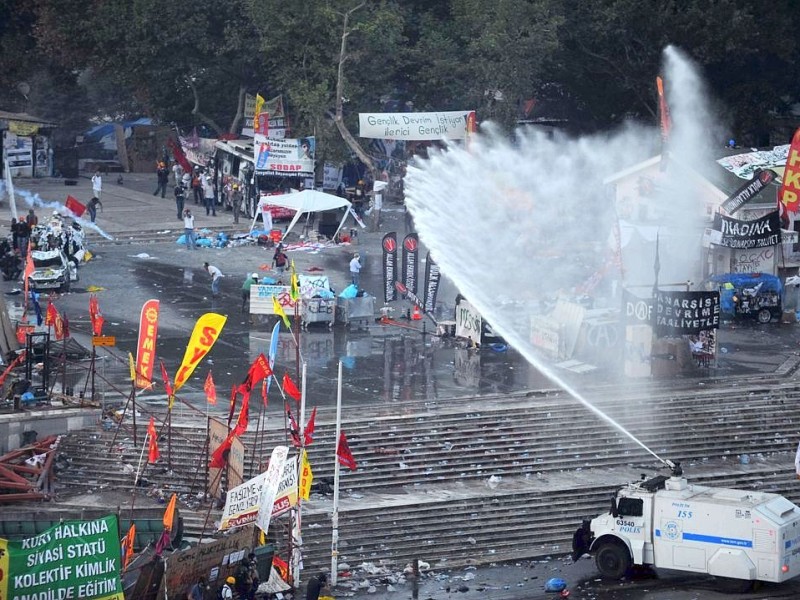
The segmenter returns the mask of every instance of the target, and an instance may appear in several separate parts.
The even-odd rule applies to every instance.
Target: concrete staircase
[[[340,560],[355,565],[368,560],[402,567],[415,557],[444,568],[569,552],[571,535],[582,519],[606,510],[612,490],[642,473],[652,474],[658,463],[650,453],[569,396],[556,392],[392,404],[391,413],[379,406],[349,410],[343,426],[359,466],[356,472],[341,472]],[[610,387],[599,390],[594,404],[615,418],[660,457],[682,461],[690,482],[776,491],[800,503],[792,469],[793,455],[798,440],[800,392],[793,384],[772,380],[741,381],[722,390],[712,385],[643,395],[641,388],[628,391]],[[134,477],[123,473],[122,464],[136,465],[139,454],[128,439],[110,448],[110,433],[85,431],[65,439],[61,452],[71,461],[58,477],[64,493],[102,487],[131,490]],[[153,485],[184,494],[201,491],[205,468],[203,424],[180,423],[173,428],[172,473],[161,467],[149,467],[144,476]],[[302,511],[306,569],[329,566],[331,497],[314,494]],[[335,436],[332,410],[319,410],[310,459],[316,480],[333,477]],[[207,506],[183,510],[187,538],[198,538],[206,522]],[[265,433],[263,456],[285,440],[283,430],[271,429]],[[251,431],[243,437],[249,460],[255,434]],[[739,459],[743,453],[752,457],[748,465]],[[211,510],[209,522],[219,518],[219,512]],[[162,457],[167,443],[161,440]]]

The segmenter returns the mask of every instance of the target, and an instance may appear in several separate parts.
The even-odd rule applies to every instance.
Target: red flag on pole
[[[211,468],[223,468],[225,465],[227,457],[227,453],[229,452],[235,432],[231,431],[221,445],[215,450],[210,459],[209,466]]]
[[[313,436],[315,429],[315,420],[317,408],[314,407],[308,422],[305,427],[304,434],[304,442],[305,446],[310,445],[313,441]]]
[[[81,217],[84,213],[87,207],[75,198],[68,194],[65,204],[66,208],[70,211],[77,217]]]
[[[800,128],[798,128],[792,138],[789,150],[782,180],[782,184],[778,194],[779,201],[783,204],[788,213],[798,213],[800,210]]]
[[[49,327],[51,326],[55,326],[56,321],[58,318],[58,312],[52,301],[50,301],[46,310],[45,319],[44,324]]]
[[[151,416],[150,419],[147,432],[149,437],[149,444],[148,461],[151,465],[159,459],[160,455],[157,443],[157,433],[156,431],[154,417]]]
[[[289,422],[289,435],[293,446],[297,447],[301,446],[299,426],[294,417],[288,404],[286,404],[285,407],[287,415]]]
[[[206,395],[207,402],[212,405],[217,405],[217,398],[215,384],[212,377],[212,372],[209,370],[207,377],[204,384],[204,391]]]
[[[285,392],[295,400],[299,402],[301,398],[301,394],[299,390],[295,384],[291,379],[288,374],[289,373],[284,373],[283,380],[283,387]]]
[[[348,444],[344,431],[341,431],[336,450],[337,459],[339,463],[353,471],[357,469],[357,465]]]
[[[249,407],[250,391],[244,393],[240,411],[237,421],[237,423],[233,431],[235,436],[239,436],[246,432],[249,422]]]
[[[163,360],[160,360],[160,364],[162,377],[164,384],[166,393],[168,397],[168,405],[170,409],[173,405],[174,399],[174,395],[173,388],[170,381],[167,371],[163,362]]]
[[[104,323],[104,319],[100,313],[99,304],[96,294],[91,294],[89,300],[89,310],[93,336],[102,336],[102,328]]]

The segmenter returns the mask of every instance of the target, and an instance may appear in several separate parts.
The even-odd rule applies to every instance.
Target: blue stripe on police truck
[[[752,548],[754,543],[750,540],[730,538],[725,538],[717,536],[713,536],[684,532],[681,537],[685,541],[693,541],[707,543],[711,543],[730,546]],[[661,537],[661,530],[657,529],[656,532],[656,537]]]

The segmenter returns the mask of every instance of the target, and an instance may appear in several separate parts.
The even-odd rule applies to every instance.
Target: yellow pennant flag
[[[291,332],[291,325],[289,320],[285,312],[275,296],[272,296],[274,313],[281,317],[287,329]]]
[[[136,376],[135,369],[135,362],[133,356],[131,352],[129,352],[129,362],[130,374],[130,378],[132,382],[135,381]]]
[[[300,497],[304,500],[309,500],[311,487],[313,480],[313,473],[308,458],[307,452],[304,448],[302,451],[301,467],[300,482]]]
[[[290,292],[290,296],[292,300],[296,302],[300,299],[299,280],[295,268],[294,260],[291,261]]]
[[[212,347],[218,338],[227,319],[226,316],[214,313],[206,313],[197,320],[185,352],[182,363],[175,376],[173,388],[173,394],[177,393],[191,375],[202,359]]]

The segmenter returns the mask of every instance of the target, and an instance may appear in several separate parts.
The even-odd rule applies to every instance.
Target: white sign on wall
[[[482,319],[480,313],[463,297],[458,300],[455,310],[455,336],[466,339],[471,337],[473,341],[480,343],[482,327]]]

